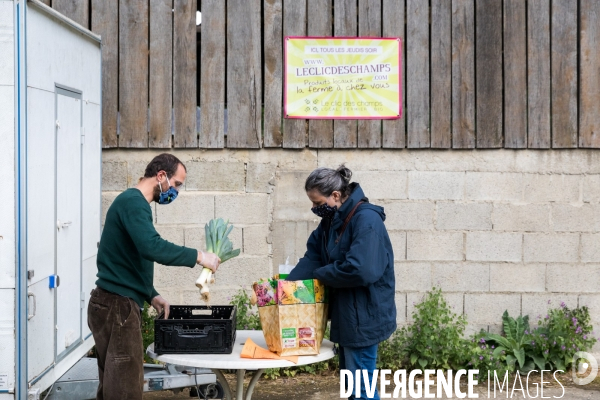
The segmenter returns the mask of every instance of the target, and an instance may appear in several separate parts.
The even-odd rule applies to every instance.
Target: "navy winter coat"
[[[369,202],[359,185],[353,182],[351,194],[336,213],[331,221],[324,219],[308,239],[306,253],[289,275],[287,280],[317,279],[330,287],[330,294],[331,340],[343,346],[354,347],[362,347],[374,345],[388,338],[396,330],[395,284],[393,249],[384,223],[385,217],[383,208],[369,203],[364,203],[360,205],[337,244],[336,240],[346,217],[360,200]]]

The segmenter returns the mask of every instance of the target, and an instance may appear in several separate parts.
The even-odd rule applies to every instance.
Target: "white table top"
[[[238,330],[236,334],[236,340],[231,354],[166,354],[158,355],[154,353],[154,343],[147,348],[147,354],[152,358],[163,362],[191,367],[218,369],[236,369],[253,370],[270,368],[287,367],[305,365],[327,360],[334,356],[333,349],[333,343],[328,340],[324,339],[320,349],[320,354],[313,356],[299,356],[297,365],[288,360],[254,359],[242,358],[240,357],[243,346],[247,338],[251,338],[255,344],[266,349],[268,348],[265,340],[262,331]]]

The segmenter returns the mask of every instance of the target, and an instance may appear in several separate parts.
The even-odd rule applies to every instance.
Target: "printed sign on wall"
[[[399,119],[402,114],[401,87],[402,83],[401,64],[402,44],[400,38],[328,38],[306,37],[285,37],[285,67],[284,112],[286,118],[321,119]]]

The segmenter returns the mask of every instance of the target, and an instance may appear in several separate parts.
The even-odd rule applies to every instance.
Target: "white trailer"
[[[93,341],[87,322],[87,302],[95,281],[97,245],[101,236],[101,42],[99,37],[36,0],[0,0],[0,162],[2,198],[0,220],[0,399],[26,399],[29,393],[33,397],[50,386],[92,348]]]

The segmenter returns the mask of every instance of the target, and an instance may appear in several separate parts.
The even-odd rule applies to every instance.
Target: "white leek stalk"
[[[195,284],[200,289],[200,293],[202,298],[205,302],[209,302],[210,298],[209,287],[209,283],[213,283],[211,281],[212,270],[208,268],[203,268],[201,273]]]

